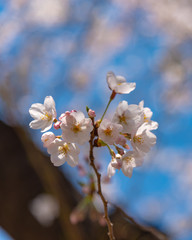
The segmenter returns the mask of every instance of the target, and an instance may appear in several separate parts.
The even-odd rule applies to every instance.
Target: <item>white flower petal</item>
[[[115,92],[121,94],[128,94],[133,91],[136,87],[136,83],[122,83],[119,85],[117,85],[116,89],[115,87]]]
[[[32,118],[33,117],[34,119],[38,119],[40,118],[44,115],[44,111],[45,109],[44,105],[39,103],[34,103],[36,104],[32,104],[29,110],[29,112]]]
[[[43,134],[41,138],[41,140],[44,144],[44,147],[48,147],[55,139],[56,138],[54,133],[52,132],[47,132]]]
[[[159,126],[157,122],[153,121],[150,121],[149,124],[149,130],[156,130],[158,127]]]
[[[39,103],[33,104],[29,110],[30,115],[36,120],[38,120],[38,122],[31,121],[30,126],[31,127],[35,129],[36,129],[40,128],[42,132],[46,131],[50,129],[52,125],[52,123],[56,116],[55,103],[52,97],[51,96],[47,96],[44,101],[44,105]],[[38,124],[39,122],[39,126]]]
[[[75,117],[73,118],[77,119],[75,120],[80,123],[81,121],[85,119],[85,114],[84,116],[83,112],[79,111],[75,112],[72,112],[71,115]]]
[[[113,166],[112,168],[111,162],[110,162],[107,169],[107,174],[110,179],[115,173],[116,170]]]
[[[99,138],[105,142],[106,143],[111,145],[114,144],[119,136],[120,132],[122,131],[123,127],[119,124],[114,123],[104,118],[100,125],[98,129],[98,134]]]
[[[116,76],[116,80],[118,84],[121,83],[127,82],[126,81],[125,77],[121,76]]]
[[[112,72],[108,72],[107,75],[107,79],[108,87],[112,90],[114,90],[117,83],[116,77],[114,73]]]
[[[86,119],[84,115],[82,112],[78,111],[79,112],[73,112],[68,115],[65,117],[66,121],[62,121],[61,127],[62,131],[62,135],[63,139],[67,142],[73,143],[77,143],[81,145],[89,141],[90,137],[90,132],[92,131],[93,127],[91,119],[87,118]]]
[[[130,178],[132,177],[133,167],[131,165],[127,164],[125,164],[127,163],[123,161],[122,167],[122,171],[124,174],[126,176]]]
[[[34,129],[38,129],[42,127],[41,126],[44,124],[43,120],[39,119],[41,120],[35,120],[31,121],[29,125],[30,127],[30,128]]]
[[[65,162],[65,158],[63,157],[64,158],[59,158],[59,155],[55,154],[52,154],[51,157],[51,162],[52,162],[54,166],[60,166],[64,164]]]
[[[46,96],[45,100],[44,101],[44,105],[46,110],[50,112],[52,111],[53,108],[54,110],[55,106],[55,102],[52,96]]]
[[[108,85],[111,90],[117,92],[115,93],[123,94],[127,94],[134,90],[136,86],[136,83],[127,83],[125,78],[122,76],[114,76],[116,75],[112,72],[108,72],[107,75],[107,81]]]
[[[47,150],[49,154],[53,154],[57,152],[58,152],[58,147],[62,145],[64,142],[63,140],[57,138],[48,146]]]
[[[78,155],[68,155],[66,159],[67,163],[72,167],[76,167],[74,166],[78,165]]]
[[[49,130],[50,129],[51,129],[53,121],[47,121],[49,122],[44,121],[44,123],[42,127],[41,128],[41,132],[45,132]]]

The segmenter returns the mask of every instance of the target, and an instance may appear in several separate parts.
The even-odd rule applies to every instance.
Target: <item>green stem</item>
[[[105,143],[107,148],[108,148],[109,151],[111,156],[114,156],[115,153],[114,152],[110,147],[109,145]]]
[[[107,105],[105,110],[101,118],[100,123],[101,123],[107,111],[110,104],[112,100],[111,98],[110,98]]]

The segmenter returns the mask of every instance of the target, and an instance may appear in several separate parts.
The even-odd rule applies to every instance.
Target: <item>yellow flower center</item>
[[[108,128],[104,130],[105,135],[107,136],[111,136],[112,132],[112,129],[108,127]]]
[[[52,119],[52,115],[50,113],[46,112],[45,113],[41,118],[43,120],[51,121]]]
[[[148,122],[148,119],[146,115],[144,113],[144,121],[147,122]]]
[[[137,136],[134,136],[133,138],[133,142],[136,143],[136,142],[140,144],[142,144],[144,141],[141,135]]]
[[[64,145],[58,147],[58,150],[60,154],[62,154],[66,155],[69,150],[69,147],[67,143],[62,144]]]
[[[120,116],[119,115],[119,119],[120,123],[122,123],[126,124],[126,118],[124,114]]]
[[[132,157],[130,156],[123,159],[123,161],[124,161],[128,164],[132,159]]]
[[[80,132],[81,130],[80,124],[76,124],[78,125],[74,125],[72,129],[73,132],[76,133]]]

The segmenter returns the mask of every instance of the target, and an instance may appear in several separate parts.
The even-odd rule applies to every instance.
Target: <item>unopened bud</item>
[[[59,118],[60,122],[62,119],[63,118],[65,117],[65,113],[62,113]]]
[[[88,114],[90,118],[92,118],[96,117],[95,111],[91,109],[89,109]]]
[[[62,122],[58,121],[54,124],[54,127],[57,131],[60,127],[61,123]]]
[[[41,138],[41,140],[44,144],[43,145],[44,147],[48,147],[55,139],[55,134],[51,132],[47,132],[43,134]]]

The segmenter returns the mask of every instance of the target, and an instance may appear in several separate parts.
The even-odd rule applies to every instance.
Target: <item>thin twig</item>
[[[93,142],[95,135],[94,136],[95,128],[91,133],[90,139],[89,144],[90,142],[90,153],[89,151],[90,164],[92,167],[96,175],[97,179],[98,190],[97,192],[101,199],[103,203],[104,209],[104,213],[105,213],[104,217],[106,221],[108,227],[108,231],[109,239],[111,240],[115,240],[115,239],[113,231],[113,225],[108,215],[108,203],[104,196],[103,195],[101,187],[101,175],[98,171],[95,165],[93,151],[94,145],[93,147]],[[93,125],[94,127],[94,124]]]

